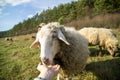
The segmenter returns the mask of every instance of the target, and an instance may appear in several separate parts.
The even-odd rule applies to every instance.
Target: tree
[[[98,13],[111,13],[116,12],[120,10],[120,0],[96,0],[94,5],[95,7],[95,12]],[[118,7],[118,5],[119,5],[119,6]]]
[[[60,17],[58,20],[59,23],[62,24],[64,23],[63,17]]]

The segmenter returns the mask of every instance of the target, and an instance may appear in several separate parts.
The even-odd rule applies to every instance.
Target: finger
[[[47,69],[47,66],[45,65],[38,64],[38,65],[37,69],[42,72],[42,71]]]
[[[60,69],[60,65],[57,65],[56,70],[59,70]]]
[[[57,64],[52,67],[54,70],[59,70],[60,66],[60,65]]]
[[[42,65],[42,62],[38,63]]]
[[[38,63],[37,70],[41,71],[42,67],[42,66],[43,65],[39,64]]]

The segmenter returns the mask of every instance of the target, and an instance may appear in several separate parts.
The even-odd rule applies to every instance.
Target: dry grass
[[[103,15],[104,14],[93,17],[87,16],[79,20],[75,20],[69,23],[68,23],[64,25],[70,26],[74,26],[78,29],[82,28],[83,27],[99,27],[112,28],[120,28],[120,14],[109,14]]]

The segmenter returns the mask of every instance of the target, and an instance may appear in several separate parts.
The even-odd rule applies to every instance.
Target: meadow
[[[0,39],[0,80],[32,80],[36,77],[37,77],[39,73],[36,68],[40,60],[39,55],[40,57],[40,52],[39,47],[35,48],[29,48],[31,44],[34,40],[34,39],[30,37],[33,35],[35,35],[35,33],[33,34],[29,34],[25,35],[15,36],[13,37],[13,41],[5,41],[5,39],[3,38]],[[83,71],[78,75],[74,77],[74,80],[119,80],[120,68],[120,57],[113,57],[108,54],[104,54],[103,58],[95,55],[90,56],[90,58],[88,60],[87,65],[84,71]],[[113,31],[117,34],[118,40],[120,40],[120,33],[117,29]],[[97,47],[91,47],[95,49],[90,50],[93,52],[91,53],[93,53],[97,51]]]

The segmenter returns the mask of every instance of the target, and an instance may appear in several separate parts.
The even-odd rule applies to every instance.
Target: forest
[[[13,28],[7,31],[4,31],[0,32],[0,39],[1,37],[14,36],[24,34],[26,34],[33,33],[37,31],[37,25],[38,25],[43,22],[46,23],[52,22],[55,21],[60,22],[58,23],[63,24],[69,26],[73,26],[78,29],[82,28],[83,27],[90,27],[88,26],[97,27],[114,28],[120,28],[120,0],[80,0],[76,1],[72,1],[71,3],[61,4],[59,6],[55,6],[53,9],[49,8],[45,10],[43,10],[39,15],[38,13],[31,18],[29,18],[13,26]]]

